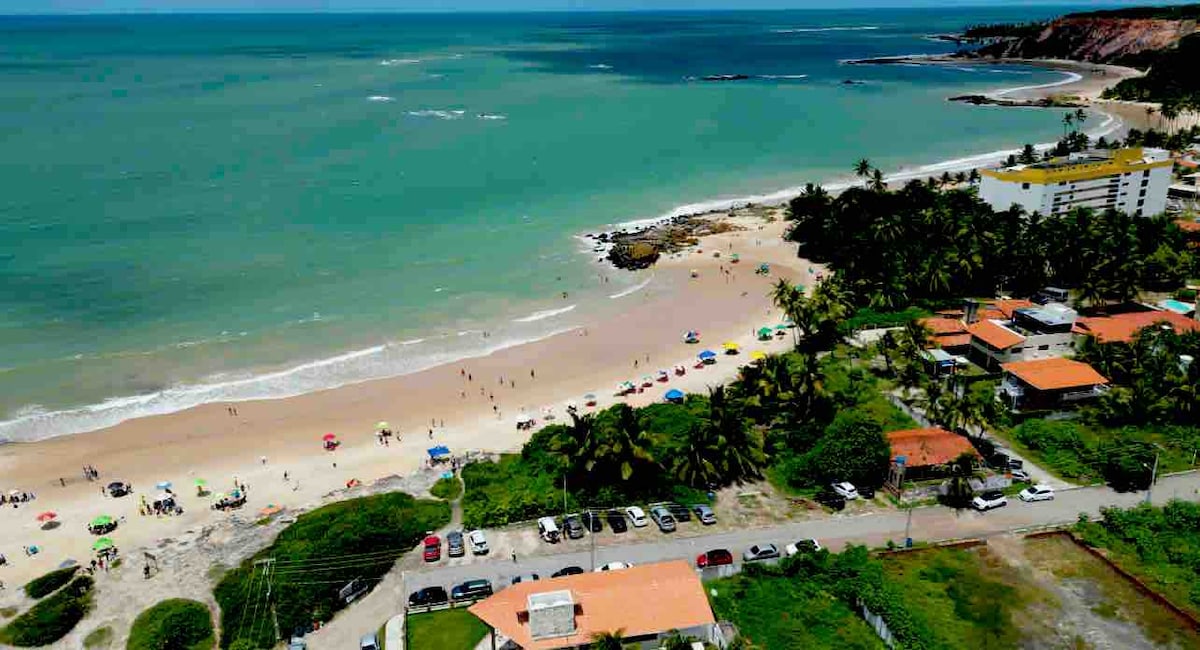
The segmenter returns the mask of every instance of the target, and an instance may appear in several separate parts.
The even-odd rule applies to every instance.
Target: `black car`
[[[449,557],[461,557],[465,555],[465,548],[463,534],[459,531],[453,531],[448,533],[446,537],[447,553]]]
[[[628,525],[624,514],[617,510],[611,510],[607,512],[606,518],[609,525],[614,533],[625,533],[628,529]]]
[[[1007,465],[1007,469],[1023,469],[1023,460],[1015,458],[1009,458]]]
[[[584,527],[578,514],[573,514],[565,516],[563,522],[563,527],[568,537],[572,539],[578,539],[584,536]]]
[[[556,578],[565,576],[578,575],[585,573],[583,568],[576,566],[569,566],[553,573],[551,577]]]
[[[846,501],[844,497],[831,490],[823,490],[816,495],[815,500],[822,505],[830,508],[836,511],[844,510]]]
[[[1005,469],[1009,467],[1010,457],[1006,454],[1001,452],[997,452],[988,457],[988,463],[991,467],[999,469]]]
[[[448,598],[446,590],[440,586],[433,586],[422,589],[411,594],[408,601],[410,607],[417,607],[444,604],[448,602]]]
[[[677,522],[683,522],[690,521],[692,517],[692,513],[688,507],[678,503],[664,503],[658,505],[661,505],[667,509]]]
[[[875,488],[870,486],[857,486],[857,490],[861,499],[873,499],[875,496]]]
[[[469,580],[453,587],[451,591],[451,598],[455,600],[466,600],[480,598],[492,595],[493,591],[491,583],[489,581],[481,579]]]
[[[594,513],[589,511],[582,514],[582,522],[586,529],[593,533],[601,532],[603,529],[603,520],[599,513]]]

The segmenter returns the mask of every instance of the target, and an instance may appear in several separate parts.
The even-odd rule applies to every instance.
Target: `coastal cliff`
[[[1088,15],[1067,15],[1050,22],[1037,32],[1022,37],[997,40],[974,51],[977,56],[1001,58],[1061,59],[1144,67],[1153,62],[1149,54],[1176,47],[1183,38],[1197,32],[1197,19],[1126,18]]]

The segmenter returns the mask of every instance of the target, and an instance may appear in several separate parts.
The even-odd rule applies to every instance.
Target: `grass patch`
[[[205,604],[192,600],[176,598],[162,601],[139,614],[132,625],[126,650],[211,650],[215,642],[211,614]]]
[[[275,630],[265,605],[266,585],[263,567],[254,565],[256,561],[267,558],[276,560],[271,572],[272,600],[280,632],[285,635],[298,628],[308,628],[313,621],[328,622],[344,605],[337,592],[356,578],[369,588],[390,569],[399,556],[413,547],[427,531],[438,529],[450,521],[450,507],[445,502],[415,499],[407,494],[396,492],[347,500],[326,506],[300,516],[297,521],[282,531],[272,544],[225,574],[214,590],[214,595],[221,608],[222,648],[241,640],[253,648],[269,648],[275,644]]]
[[[438,479],[430,489],[430,493],[436,497],[448,501],[452,501],[458,498],[462,493],[462,482],[456,477]]]
[[[443,650],[471,650],[486,636],[488,627],[465,608],[443,610],[435,612],[413,615],[408,617],[406,634],[410,648],[425,648]]]
[[[1159,458],[1159,473],[1165,473],[1190,469],[1194,451],[1200,444],[1200,428],[1173,426],[1150,427],[1132,426],[1112,428],[1077,420],[1059,421],[1032,419],[1024,422],[1010,430],[1006,436],[1013,444],[1013,448],[1060,478],[1081,483],[1108,482],[1119,489],[1136,488],[1149,481],[1149,472],[1138,462],[1129,467],[1117,462],[1131,455],[1131,449],[1141,449],[1140,453],[1150,459],[1154,456],[1151,445],[1158,445],[1162,452]]]
[[[0,642],[19,647],[30,647],[50,645],[69,633],[91,608],[94,582],[90,576],[77,576],[64,587],[39,602],[33,607],[0,630]]]
[[[31,581],[24,586],[25,593],[31,598],[38,599],[45,597],[68,583],[72,578],[79,567],[73,566],[52,571]]]
[[[84,647],[88,650],[105,650],[111,646],[114,638],[114,633],[111,627],[107,626],[103,626],[94,630],[85,637],[83,641]]]

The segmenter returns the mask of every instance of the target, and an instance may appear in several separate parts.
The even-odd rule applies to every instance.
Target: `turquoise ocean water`
[[[853,161],[864,156],[886,170],[1051,139],[1060,131],[1059,115],[1048,111],[977,108],[944,102],[950,93],[1050,82],[1062,75],[1029,69],[844,66],[840,59],[952,49],[923,36],[992,20],[1027,20],[1045,8],[1005,10],[410,16],[217,16],[0,18],[0,442],[90,430],[139,415],[169,412],[208,401],[290,395],[374,377],[393,375],[561,330],[645,279],[599,268],[577,235],[617,223],[663,215],[685,205],[775,191],[813,180],[843,178]],[[753,79],[715,84],[697,77],[737,73]]]

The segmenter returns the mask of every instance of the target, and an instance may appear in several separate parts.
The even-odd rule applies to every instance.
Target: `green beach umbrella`
[[[198,487],[202,487],[206,485],[207,481],[202,478],[198,478],[194,480],[194,485]]]
[[[767,327],[763,327],[758,330],[758,336],[763,337],[772,336],[772,329]]]
[[[96,517],[92,520],[90,525],[93,527],[101,527],[106,526],[112,524],[114,520],[112,516],[106,515],[102,515]]]
[[[108,537],[101,537],[95,541],[92,548],[96,551],[102,551],[114,547],[115,545],[112,539]]]
[[[780,330],[780,331],[789,329],[789,326],[785,324],[777,324],[774,329],[776,330]]]
[[[387,421],[381,421],[377,423],[376,428],[379,429],[387,429],[389,425]]]

